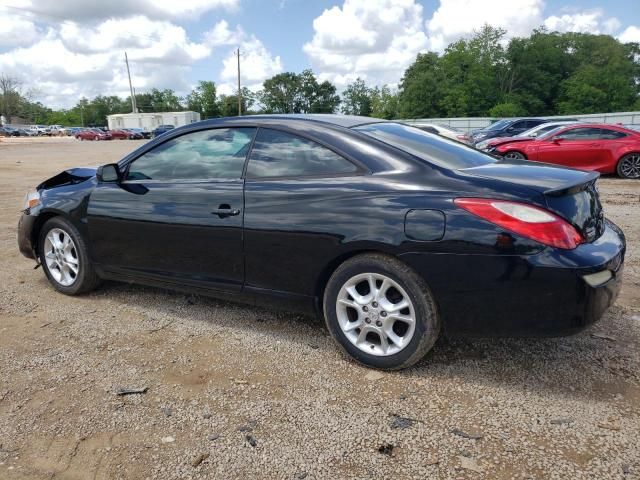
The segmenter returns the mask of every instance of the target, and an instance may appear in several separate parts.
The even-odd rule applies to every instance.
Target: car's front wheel
[[[68,221],[61,217],[53,217],[44,224],[40,232],[38,244],[38,255],[46,276],[56,290],[69,295],[74,295],[86,292],[93,289],[99,285],[100,280],[89,259],[85,242],[76,228]]]
[[[624,156],[619,160],[617,167],[617,173],[620,177],[625,178],[636,179],[640,178],[640,154],[636,153],[632,153]]]
[[[380,369],[391,370],[409,367],[422,359],[435,343],[440,331],[440,319],[430,290],[423,279],[409,267],[393,257],[380,254],[366,254],[351,258],[341,265],[332,275],[325,290],[324,301],[325,321],[330,332],[347,354],[365,365]]]
[[[507,151],[503,156],[503,158],[510,159],[526,159],[525,155],[520,152],[516,151]]]

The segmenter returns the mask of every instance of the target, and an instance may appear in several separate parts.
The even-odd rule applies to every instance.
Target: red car
[[[585,124],[574,124],[556,129],[541,137],[528,140],[502,143],[487,152],[510,159],[524,159],[561,165],[584,170],[594,170],[605,174],[615,173],[624,178],[640,178],[640,132],[616,125],[589,123]]]
[[[109,131],[113,139],[118,139],[122,140],[127,139],[142,139],[145,137],[140,133],[136,132],[125,129],[118,129],[114,130]]]
[[[99,129],[86,129],[77,133],[75,136],[76,139],[85,140],[95,140],[93,141],[102,140],[111,140],[112,138],[111,134],[103,131]]]

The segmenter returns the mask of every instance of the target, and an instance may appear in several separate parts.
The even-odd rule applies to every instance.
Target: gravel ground
[[[113,162],[138,145],[135,141],[85,142],[56,138],[0,141],[0,458],[0,478],[74,479],[274,478],[601,479],[640,479],[640,356],[640,182],[606,178],[598,181],[607,215],[625,230],[629,244],[623,291],[617,303],[596,326],[574,337],[554,339],[518,339],[442,340],[419,366],[397,373],[382,373],[360,367],[342,356],[318,320],[138,286],[109,283],[92,294],[69,298],[50,289],[41,270],[33,270],[33,263],[19,255],[15,238],[20,205],[26,189],[66,167]],[[148,387],[147,393],[119,396],[115,393],[122,387]]]

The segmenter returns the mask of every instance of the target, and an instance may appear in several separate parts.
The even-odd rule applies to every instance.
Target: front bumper
[[[582,245],[572,250],[546,249],[539,254],[528,256],[407,253],[400,257],[421,274],[429,285],[438,304],[445,330],[451,334],[487,336],[557,336],[575,333],[600,319],[617,298],[621,285],[626,243],[622,230],[608,221],[604,234],[592,243]],[[598,274],[607,270],[610,274]]]
[[[35,246],[33,243],[33,231],[37,217],[23,212],[19,220],[18,229],[18,244],[20,252],[27,258],[38,259],[35,250]]]

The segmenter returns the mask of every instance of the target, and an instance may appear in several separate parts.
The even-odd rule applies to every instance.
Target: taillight
[[[583,242],[582,236],[571,224],[547,210],[523,203],[491,199],[473,198],[458,198],[453,201],[458,206],[483,219],[520,235],[547,245],[563,249],[573,249]]]

